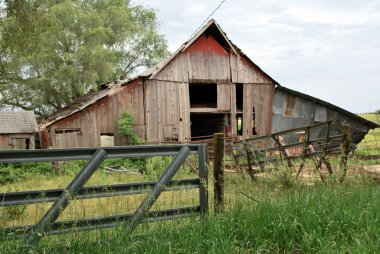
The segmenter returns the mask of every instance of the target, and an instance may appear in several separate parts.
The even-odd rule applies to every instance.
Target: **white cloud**
[[[380,108],[379,94],[380,93],[380,0],[321,0],[317,1],[295,0],[258,0],[254,1],[240,0],[227,0],[213,16],[221,26],[231,40],[237,45],[256,63],[263,68],[266,72],[283,85],[320,97],[354,112],[368,111],[370,101],[373,109]],[[219,4],[221,0],[184,0],[180,1],[160,0],[135,0],[158,10],[158,18],[161,22],[161,32],[166,35],[169,42],[170,50],[174,51],[184,42],[214,9]],[[345,91],[343,95],[340,91],[343,87]]]

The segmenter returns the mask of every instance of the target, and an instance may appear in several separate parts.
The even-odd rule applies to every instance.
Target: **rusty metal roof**
[[[8,112],[2,112],[4,111],[0,112],[0,134],[6,134],[29,133],[33,133],[38,131],[37,125],[34,113],[33,111]]]
[[[47,127],[54,123],[75,113],[82,110],[91,105],[104,98],[112,95],[118,92],[127,82],[126,80],[119,81],[110,83],[99,86],[99,90],[88,94],[75,100],[69,105],[62,109],[54,113],[41,123],[41,127]]]
[[[330,103],[322,100],[318,98],[290,89],[283,86],[277,85],[276,89],[305,99],[316,103],[324,106],[331,109],[348,116],[349,117],[358,121],[366,125],[371,129],[378,128],[380,127],[380,125],[361,117],[346,110]]]

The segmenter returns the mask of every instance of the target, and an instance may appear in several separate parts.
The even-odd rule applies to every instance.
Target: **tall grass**
[[[239,174],[226,175],[227,207],[226,213],[215,215],[211,210],[209,215],[203,220],[196,218],[140,225],[138,229],[132,236],[128,235],[123,225],[113,229],[74,233],[65,235],[44,237],[39,244],[31,249],[32,253],[377,253],[380,248],[380,187],[368,182],[364,184],[360,183],[341,185],[332,185],[318,184],[311,186],[295,182],[292,186],[282,185],[275,187],[275,179],[260,179],[255,182],[242,178]],[[22,241],[9,241],[0,244],[0,253],[19,253],[22,249]],[[241,193],[252,196],[256,201],[249,198]]]

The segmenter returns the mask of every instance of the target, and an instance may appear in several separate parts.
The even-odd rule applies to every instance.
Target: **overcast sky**
[[[212,16],[237,46],[268,74],[283,86],[291,88],[325,100],[355,113],[369,112],[380,109],[380,0],[322,0],[316,1],[290,0],[286,1],[276,0],[226,0],[217,12]],[[160,23],[160,32],[165,35],[168,41],[170,51],[175,51],[182,43],[186,41],[206,18],[219,4],[222,0],[134,0],[134,3],[139,3],[156,10],[158,19]]]

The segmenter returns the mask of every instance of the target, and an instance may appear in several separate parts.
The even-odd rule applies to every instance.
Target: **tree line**
[[[128,0],[1,0],[0,9],[0,108],[31,110],[43,118],[52,112],[63,108],[77,98],[97,89],[97,84],[130,77],[141,67],[150,67],[168,56],[166,39],[158,31],[158,23],[154,10],[140,5],[134,5]]]

